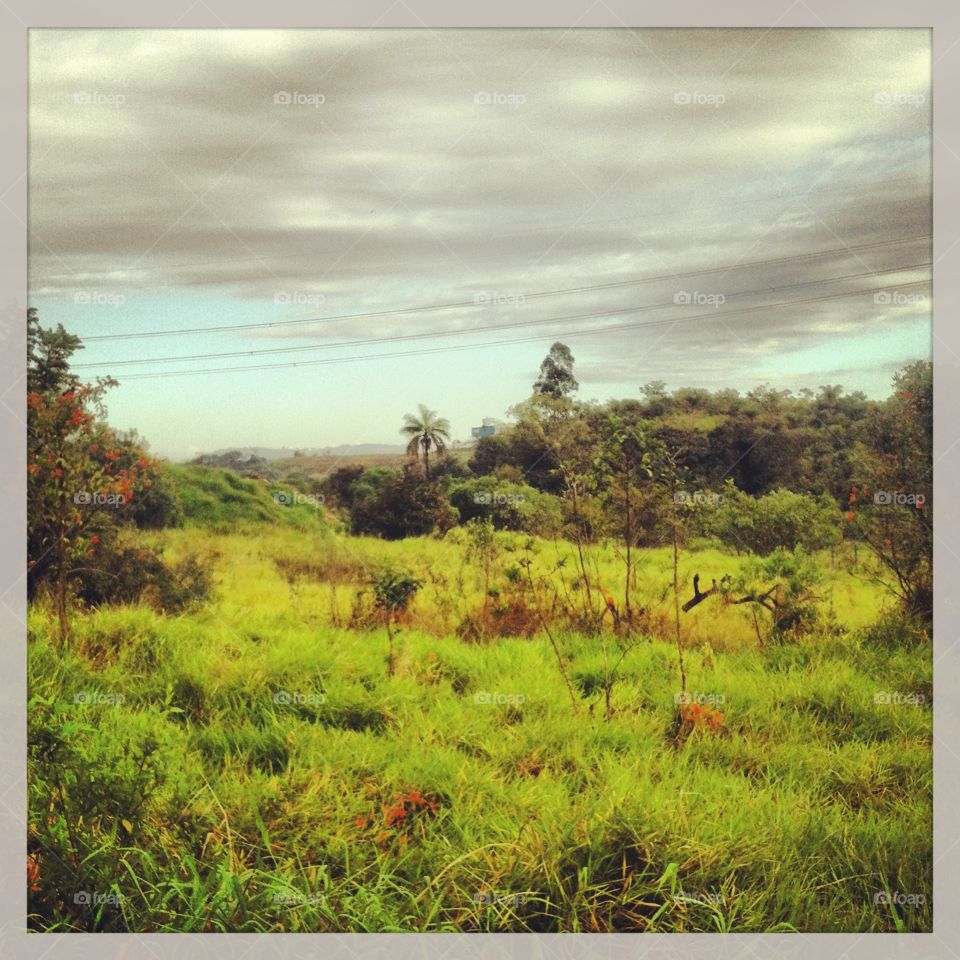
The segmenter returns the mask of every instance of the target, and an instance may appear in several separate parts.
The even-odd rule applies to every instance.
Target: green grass
[[[323,525],[323,510],[311,502],[297,499],[297,491],[283,483],[270,483],[241,477],[232,471],[201,466],[185,466],[164,464],[164,469],[173,481],[177,496],[183,508],[186,525],[210,528],[222,532],[233,530],[244,525],[278,524],[304,530],[316,529]]]
[[[77,616],[69,646],[60,650],[50,612],[39,603],[30,614],[31,834],[41,874],[30,897],[31,925],[38,929],[293,931],[842,931],[929,930],[931,925],[931,660],[928,647],[873,641],[865,627],[881,610],[879,588],[838,569],[822,602],[841,624],[793,644],[760,648],[744,611],[707,601],[684,619],[689,690],[721,701],[725,730],[670,738],[679,675],[670,632],[636,635],[612,687],[613,716],[604,720],[602,638],[556,632],[579,702],[576,716],[547,638],[504,637],[470,644],[453,635],[458,619],[482,602],[478,572],[454,538],[391,543],[274,526],[222,537],[194,528],[154,534],[174,557],[203,539],[217,550],[216,599],[197,611],[164,618],[145,608],[106,608]],[[386,676],[386,632],[349,623],[366,571],[386,559],[406,566],[427,580],[399,637],[396,674]],[[649,607],[651,624],[671,610],[669,551],[642,551],[636,598]],[[683,555],[682,582],[736,570],[738,557],[706,548]],[[411,790],[436,799],[437,811],[412,815],[406,838],[385,823],[384,809]],[[612,545],[590,551],[605,586],[619,596],[623,576]],[[534,564],[543,573],[571,548],[539,542]],[[502,537],[497,582],[522,549],[524,538]],[[72,903],[75,891],[115,892],[117,901],[96,908]],[[875,901],[883,892],[924,896],[925,904],[886,906]],[[881,694],[922,694],[921,704],[877,702]]]

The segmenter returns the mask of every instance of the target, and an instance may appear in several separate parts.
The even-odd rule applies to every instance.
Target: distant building
[[[483,419],[481,426],[471,428],[471,433],[472,437],[476,438],[495,435],[496,431],[496,426],[493,418],[487,417]]]

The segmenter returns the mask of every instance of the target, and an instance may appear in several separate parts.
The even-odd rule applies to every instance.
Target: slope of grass
[[[229,470],[200,466],[186,466],[165,464],[164,468],[172,479],[177,496],[183,507],[186,524],[226,531],[244,524],[279,524],[300,529],[317,529],[323,525],[323,509],[299,496],[296,490],[283,483],[269,483],[241,477]]]
[[[210,539],[218,553],[217,600],[187,616],[161,617],[144,608],[107,608],[78,616],[68,649],[58,649],[50,612],[37,605],[30,615],[31,848],[39,873],[30,896],[31,924],[38,929],[450,931],[839,931],[928,930],[931,922],[931,663],[928,649],[869,642],[867,634],[844,628],[762,651],[739,611],[702,604],[686,624],[688,691],[723,710],[723,729],[670,736],[679,684],[675,648],[665,635],[636,634],[616,673],[610,719],[604,717],[602,677],[616,640],[561,631],[556,636],[576,695],[577,713],[544,634],[465,643],[447,629],[466,609],[483,603],[480,572],[455,539],[399,542],[303,535],[278,527]],[[426,581],[399,638],[396,675],[387,676],[385,631],[350,623],[367,570],[386,559],[410,568]],[[643,550],[637,597],[668,610],[669,553]],[[874,587],[837,570],[833,601],[837,614],[878,607]],[[735,569],[739,558],[705,549],[684,557],[684,577]],[[623,588],[614,548],[598,546],[593,559],[611,592]],[[200,530],[163,532],[172,553],[191,550]],[[533,555],[538,571],[551,569],[561,547],[541,542]],[[97,905],[74,902],[76,890],[114,896]],[[504,569],[524,544],[502,538]]]

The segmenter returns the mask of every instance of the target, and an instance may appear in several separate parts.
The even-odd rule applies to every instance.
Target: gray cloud
[[[664,275],[678,279],[502,305],[268,331],[244,341],[270,347],[486,326],[670,302],[677,293],[723,294],[725,320],[667,325],[699,308],[682,303],[620,319],[661,324],[570,340],[596,383],[631,380],[640,359],[687,381],[703,369],[707,331],[719,381],[733,366],[855,333],[892,339],[929,308],[876,303],[874,290],[925,279],[926,268],[900,274],[869,274],[929,260],[928,241],[687,278],[689,271],[930,234],[930,35],[922,30],[626,31],[31,31],[30,283],[34,298],[64,299],[93,284],[139,297],[206,291],[264,306],[264,320],[274,319],[277,292],[323,295],[322,314],[352,313],[471,298],[475,293],[514,295]],[[117,346],[115,357],[189,353],[167,341]],[[862,294],[811,305],[774,306],[784,300],[861,290]],[[534,328],[558,335],[615,317]],[[311,316],[317,309],[293,304],[286,316]],[[736,315],[735,308],[764,305],[770,310]],[[814,287],[814,280],[867,275]]]

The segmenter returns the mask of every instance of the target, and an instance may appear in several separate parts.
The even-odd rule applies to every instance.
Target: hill
[[[173,482],[176,496],[183,509],[185,524],[231,530],[238,524],[276,524],[304,529],[318,528],[324,524],[325,512],[320,505],[282,482],[245,478],[228,469],[196,465],[168,465],[164,468]]]

